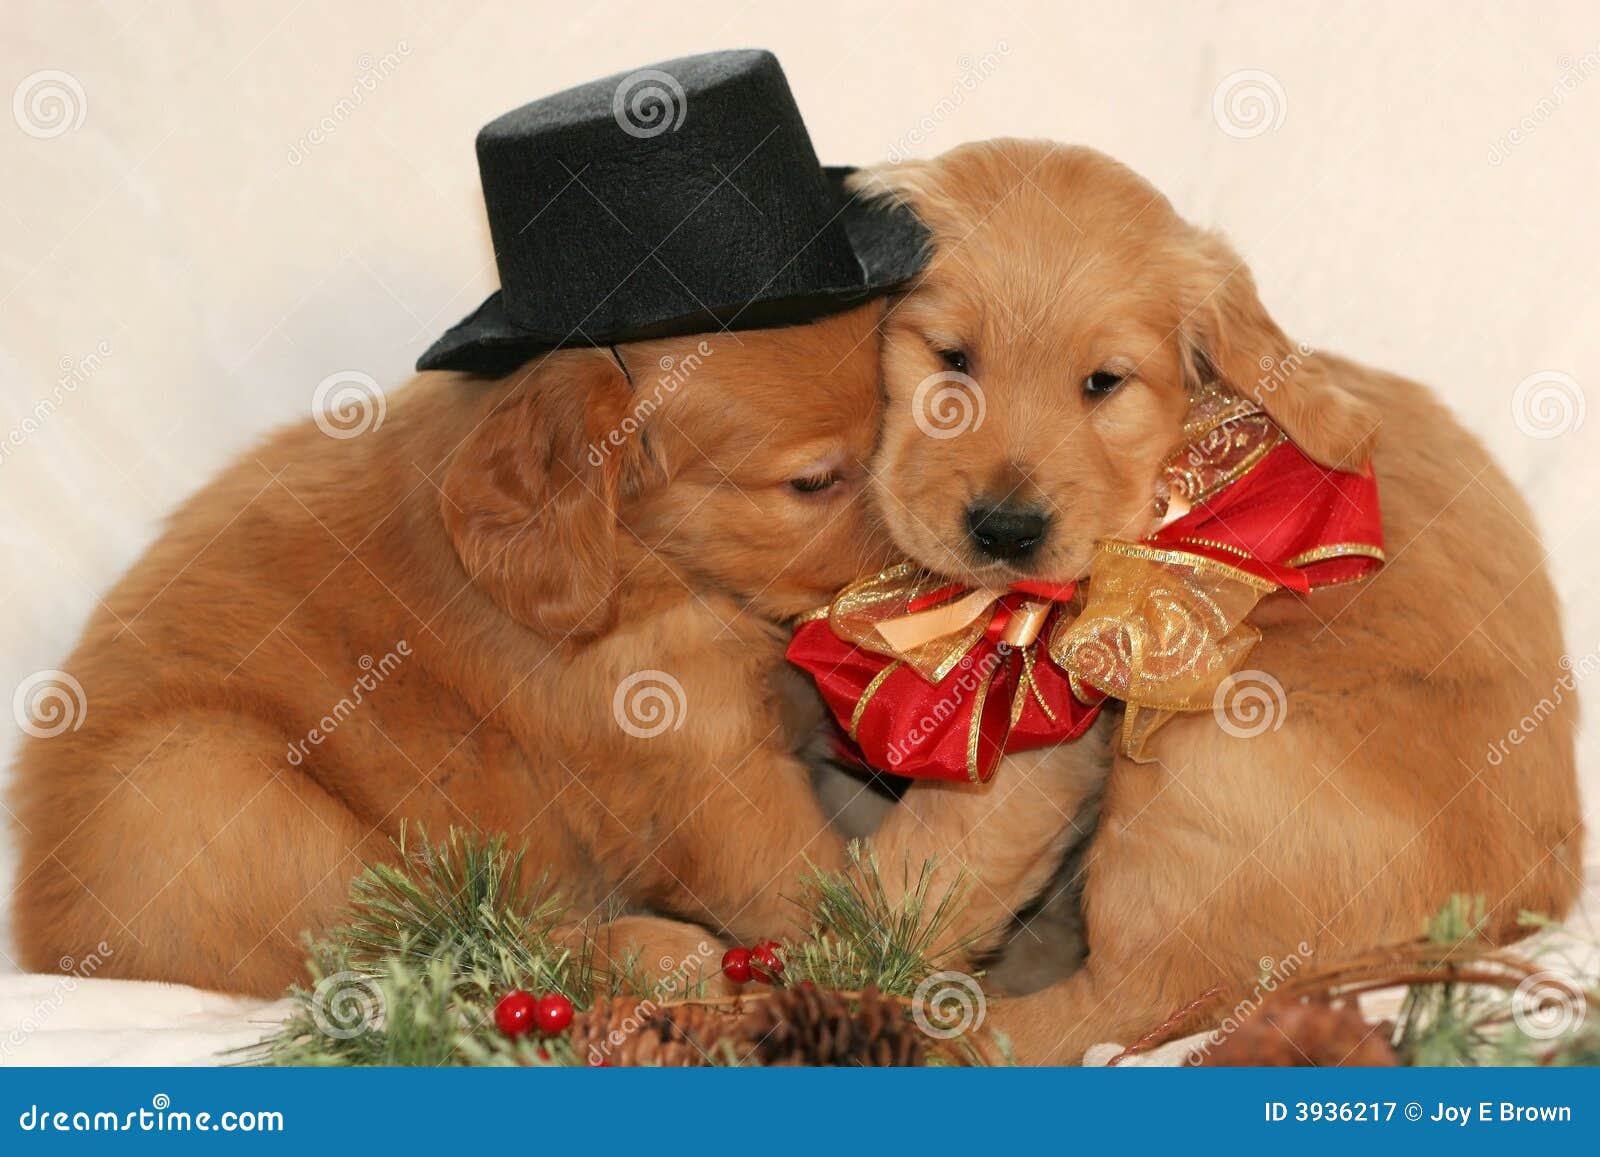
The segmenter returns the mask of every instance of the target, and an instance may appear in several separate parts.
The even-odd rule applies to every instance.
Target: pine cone
[[[1203,1066],[1326,1067],[1395,1066],[1400,1064],[1383,1027],[1369,1024],[1353,1003],[1333,1003],[1326,999],[1301,1000],[1283,995],[1270,997],[1234,1031],[1196,1063]]]
[[[853,998],[807,985],[777,991],[752,1009],[742,1029],[754,1059],[765,1065],[802,1066],[917,1066],[925,1063],[924,1039],[899,1003],[870,988]]]
[[[727,1061],[730,1045],[735,1059],[749,1050],[743,1043],[741,1014],[703,1005],[680,1005],[664,1008],[634,997],[599,998],[591,1008],[575,1018],[569,1030],[571,1043],[580,1058],[594,1065],[684,1067],[701,1067]]]

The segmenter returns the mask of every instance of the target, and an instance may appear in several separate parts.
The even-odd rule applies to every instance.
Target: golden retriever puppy
[[[1520,909],[1560,915],[1580,886],[1581,835],[1570,707],[1545,711],[1563,674],[1557,609],[1528,509],[1480,445],[1422,385],[1292,344],[1263,304],[1248,270],[1220,238],[1184,222],[1160,193],[1124,166],[1088,149],[1006,140],[963,146],[931,161],[884,168],[863,180],[912,206],[934,232],[933,266],[891,309],[885,324],[886,428],[873,473],[895,544],[927,568],[980,585],[1082,576],[1099,538],[1138,539],[1154,530],[1157,470],[1180,445],[1188,389],[1212,380],[1259,402],[1310,458],[1331,469],[1375,465],[1390,563],[1368,582],[1263,599],[1249,619],[1263,634],[1247,663],[1282,684],[1276,724],[1246,739],[1204,711],[1179,715],[1154,736],[1146,763],[1117,756],[1089,854],[1083,901],[1090,950],[1086,968],[1042,992],[1003,1003],[992,1015],[1028,1063],[1077,1063],[1090,1043],[1130,1038],[1215,984],[1249,983],[1263,960],[1309,949],[1317,961],[1412,935],[1452,892],[1482,894],[1494,934],[1512,935]],[[984,396],[985,420],[955,439],[925,437],[912,411],[918,384],[952,369],[970,376]],[[1535,723],[1510,746],[1502,738],[1531,712]]]
[[[66,666],[90,703],[80,729],[30,743],[21,758],[14,805],[23,832],[15,927],[26,965],[42,970],[108,940],[108,973],[268,995],[300,975],[300,931],[326,928],[362,862],[386,856],[402,821],[507,833],[571,903],[575,920],[603,910],[669,914],[746,942],[790,932],[798,911],[782,898],[808,859],[826,869],[846,862],[793,751],[816,717],[815,705],[796,711],[780,623],[884,560],[865,514],[863,462],[874,446],[880,407],[876,303],[809,325],[553,353],[499,382],[430,373],[392,397],[359,437],[331,437],[313,421],[274,436],[183,507],[160,539],[107,596]],[[1043,779],[1001,800],[963,789],[920,790],[876,838],[893,885],[901,862],[942,856],[945,883],[964,864],[980,877],[963,931],[996,928],[1044,878],[1036,862],[1054,838],[1056,786]],[[702,928],[642,917],[607,930],[611,946],[635,938],[679,952],[705,938]]]

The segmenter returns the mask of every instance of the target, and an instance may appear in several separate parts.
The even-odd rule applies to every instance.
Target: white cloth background
[[[1600,15],[1587,0],[1561,0],[1514,12],[1497,3],[1113,5],[1042,0],[656,4],[513,2],[311,4],[12,0],[0,42],[0,98],[13,93],[11,116],[0,113],[0,697],[66,656],[96,598],[151,540],[166,512],[273,425],[305,417],[318,382],[346,369],[398,386],[421,349],[495,287],[471,143],[478,125],[525,100],[589,78],[709,48],[767,46],[780,53],[823,160],[865,163],[1000,134],[1046,136],[1097,145],[1149,176],[1192,218],[1226,228],[1253,267],[1268,302],[1296,337],[1432,382],[1529,494],[1547,542],[1575,657],[1600,647],[1595,581],[1600,413],[1575,419],[1600,386],[1600,213]],[[1567,410],[1517,414],[1517,386],[1539,374]],[[1589,803],[1600,797],[1600,755],[1592,727],[1581,739]],[[9,763],[18,732],[0,711],[0,764]],[[9,843],[0,843],[0,879],[13,870]]]

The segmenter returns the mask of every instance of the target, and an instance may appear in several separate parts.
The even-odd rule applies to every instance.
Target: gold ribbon
[[[907,612],[907,607],[919,599],[952,585],[946,580],[931,576],[906,562],[887,569],[840,592],[828,609],[829,625],[836,635],[869,651],[888,656],[910,666],[931,683],[941,682],[983,635],[989,622],[985,612],[1001,593],[980,589],[963,595],[960,599],[918,612]]]
[[[1086,599],[1076,617],[1064,606],[1043,649],[1068,676],[1081,701],[1091,701],[1089,687],[1126,704],[1120,747],[1131,758],[1143,762],[1149,737],[1175,713],[1211,710],[1218,688],[1241,667],[1261,635],[1244,621],[1260,599],[1279,585],[1208,556],[1119,540],[1101,540],[1089,567]],[[904,563],[845,589],[827,609],[830,626],[839,637],[908,665],[933,684],[942,681],[983,636],[1005,591],[979,587],[926,610],[908,612],[909,605],[951,584]],[[1246,474],[1287,437],[1257,405],[1214,384],[1201,387],[1191,399],[1183,447],[1165,463],[1157,506],[1158,522],[1164,526]],[[1032,678],[1039,635],[1054,606],[1047,601],[1030,601],[1012,613],[1004,641],[1022,650],[1024,666],[1011,714],[1014,725],[1027,695],[1035,695],[1046,714],[1053,716]],[[857,724],[882,676],[867,688],[854,712]],[[1380,558],[1377,548],[1359,548]]]
[[[1276,584],[1203,556],[1115,540],[1100,541],[1090,569],[1087,600],[1076,617],[1064,607],[1042,649],[1067,674],[1084,702],[1092,700],[1091,688],[1125,703],[1121,748],[1132,758],[1142,760],[1149,737],[1176,712],[1210,710],[1218,687],[1241,667],[1260,634],[1244,620],[1262,596],[1276,589]],[[1004,592],[981,587],[925,610],[906,612],[906,606],[950,584],[903,563],[844,590],[829,608],[830,626],[839,637],[913,668],[930,683],[941,682],[982,637]],[[1040,656],[1035,646],[1054,604],[1032,599],[1013,612],[1001,640],[1023,652],[1024,674],[1012,712],[1014,722],[1026,695],[1038,695],[1031,673]],[[852,724],[858,721],[883,679],[874,679],[858,702]]]
[[[1241,666],[1261,635],[1243,620],[1262,597],[1277,585],[1205,557],[1114,540],[1100,542],[1091,566],[1087,602],[1077,618],[1054,629],[1047,648],[1051,659],[1077,679],[1125,703],[1121,748],[1131,759],[1146,761],[1145,746],[1156,730],[1176,712],[1210,710],[1218,687]]]

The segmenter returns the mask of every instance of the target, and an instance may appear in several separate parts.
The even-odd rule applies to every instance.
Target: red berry
[[[507,994],[497,1003],[494,1014],[496,1025],[504,1035],[514,1038],[526,1033],[533,1027],[537,1000],[530,994],[521,990],[514,990]]]
[[[763,983],[772,984],[777,976],[783,972],[785,966],[777,953],[777,941],[764,941],[750,950],[750,969],[755,978]]]
[[[752,954],[750,949],[737,947],[726,951],[722,958],[722,971],[727,978],[735,983],[741,984],[748,983],[752,978],[751,958]]]
[[[560,994],[553,993],[539,996],[533,1015],[540,1030],[547,1034],[556,1034],[566,1029],[572,1022],[574,1015],[574,1008],[571,1000]]]

